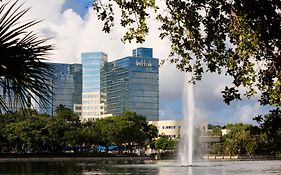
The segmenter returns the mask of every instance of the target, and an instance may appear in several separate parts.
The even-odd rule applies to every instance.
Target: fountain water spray
[[[183,102],[184,116],[183,125],[181,129],[181,139],[179,149],[179,155],[180,161],[182,166],[192,166],[193,162],[193,134],[194,128],[193,123],[194,123],[193,119],[194,115],[194,92],[193,88],[194,84],[192,82],[188,82],[191,80],[191,74],[188,73],[185,81]]]

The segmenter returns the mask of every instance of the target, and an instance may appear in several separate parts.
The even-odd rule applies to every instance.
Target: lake
[[[192,167],[181,167],[178,162],[173,161],[137,160],[100,160],[66,161],[51,160],[49,161],[33,161],[11,162],[0,162],[0,175],[76,175],[101,175],[105,174],[112,175],[117,174],[134,175],[281,175],[281,161],[276,160],[256,161],[196,161]]]

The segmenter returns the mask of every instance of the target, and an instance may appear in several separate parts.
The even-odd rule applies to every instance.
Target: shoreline
[[[203,159],[208,160],[227,160],[225,161],[230,160],[257,160],[255,161],[264,160],[280,160],[280,159],[275,157],[271,155],[255,155],[251,156],[241,155],[228,156],[220,155],[207,155],[203,157]]]
[[[99,156],[76,156],[78,155],[73,156],[69,155],[65,156],[34,156],[28,156],[22,157],[24,156],[15,157],[17,156],[9,157],[2,157],[0,153],[0,163],[19,162],[57,162],[78,161],[98,161],[102,160],[107,161],[115,160],[134,161],[155,160],[176,160],[176,158],[167,157],[157,158],[153,156],[103,156],[105,157]],[[210,156],[206,156],[202,157],[202,160],[217,161],[256,161],[277,160],[281,160],[273,156],[222,156],[208,155]]]
[[[25,153],[21,154],[13,153],[0,153],[0,161],[1,163],[6,162],[27,162],[36,161],[40,162],[53,161],[85,161],[106,160],[123,160],[127,161],[140,160],[155,160],[155,156],[150,156],[131,154],[120,154],[100,153],[84,153],[80,152],[82,153]]]
[[[140,160],[155,160],[154,158],[150,157],[120,157],[122,156],[110,157],[71,157],[17,157],[19,158],[13,157],[1,157],[0,155],[0,163],[11,162],[51,162],[51,161],[55,162],[74,161],[86,161],[105,160],[123,160],[127,161]]]

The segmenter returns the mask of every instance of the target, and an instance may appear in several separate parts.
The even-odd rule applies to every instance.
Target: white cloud
[[[236,106],[236,110],[233,115],[234,115],[233,122],[250,123],[255,123],[256,125],[256,122],[252,120],[252,118],[257,116],[261,114],[264,114],[264,107],[259,104],[260,103],[254,102],[252,100],[252,105],[251,103],[247,104],[240,105],[240,104]]]
[[[125,31],[117,22],[110,34],[107,34],[102,31],[102,22],[98,21],[96,16],[91,9],[83,19],[71,9],[67,9],[66,11],[62,11],[62,7],[65,1],[49,0],[48,2],[41,0],[27,0],[27,6],[33,6],[29,13],[29,17],[35,16],[44,20],[39,27],[39,29],[44,37],[53,37],[52,41],[55,45],[55,50],[51,56],[51,61],[66,63],[80,62],[80,56],[81,52],[92,51],[103,51],[107,53],[110,61],[130,55],[133,49],[140,46],[151,47],[154,49],[154,57],[161,59],[164,59],[168,57],[170,51],[169,46],[169,42],[166,40],[162,41],[159,37],[158,24],[151,18],[149,27],[151,33],[146,38],[146,42],[142,45],[134,43],[129,43],[123,44],[120,39]],[[184,74],[177,70],[174,65],[166,64],[160,68],[160,96],[163,116],[171,118],[178,117],[180,113],[179,109],[175,109],[181,102],[182,87],[183,76]],[[173,109],[169,107],[174,106]],[[51,9],[50,11],[46,9]]]
[[[107,53],[110,61],[130,55],[132,50],[139,46],[152,47],[154,50],[154,57],[161,59],[167,58],[170,52],[169,41],[159,39],[159,24],[150,18],[149,28],[150,26],[150,33],[147,37],[145,43],[141,45],[140,44],[130,43],[123,44],[120,39],[123,35],[125,30],[116,23],[110,35],[102,32],[102,24],[97,18],[91,9],[89,11],[83,19],[77,13],[70,9],[62,11],[62,8],[66,0],[26,0],[26,6],[32,6],[27,18],[32,19],[45,19],[38,27],[44,37],[53,37],[52,41],[55,45],[56,49],[51,57],[52,61],[69,63],[80,62],[80,56],[81,52],[90,51],[103,51]],[[248,104],[242,103],[235,103],[231,107],[223,104],[221,92],[224,88],[231,80],[229,77],[205,74],[202,81],[198,82],[195,87],[195,95],[196,115],[204,119],[209,118],[209,122],[222,124],[228,121],[238,121],[250,122],[252,114],[256,111],[262,111],[257,104],[252,107],[253,102]],[[186,94],[183,94],[184,74],[176,69],[174,65],[168,63],[160,68],[160,115],[165,119],[180,118],[182,115],[181,104],[182,97]]]
[[[63,4],[65,3],[65,0],[47,0],[49,1],[43,0],[22,0],[20,1],[24,2],[25,7],[31,7],[31,8],[28,14],[27,12],[27,17],[31,18],[32,19],[38,19],[47,21],[51,21],[57,23],[59,23],[62,19],[60,18]]]

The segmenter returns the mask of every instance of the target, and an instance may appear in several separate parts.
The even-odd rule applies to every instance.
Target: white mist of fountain
[[[188,73],[184,83],[183,110],[184,115],[183,124],[181,130],[181,139],[179,147],[179,160],[182,166],[192,166],[193,162],[193,135],[194,127],[193,125],[194,121],[193,116],[194,118],[194,109],[195,111],[194,104],[194,91],[193,86],[195,85],[191,82],[189,82],[191,79],[191,74]]]

